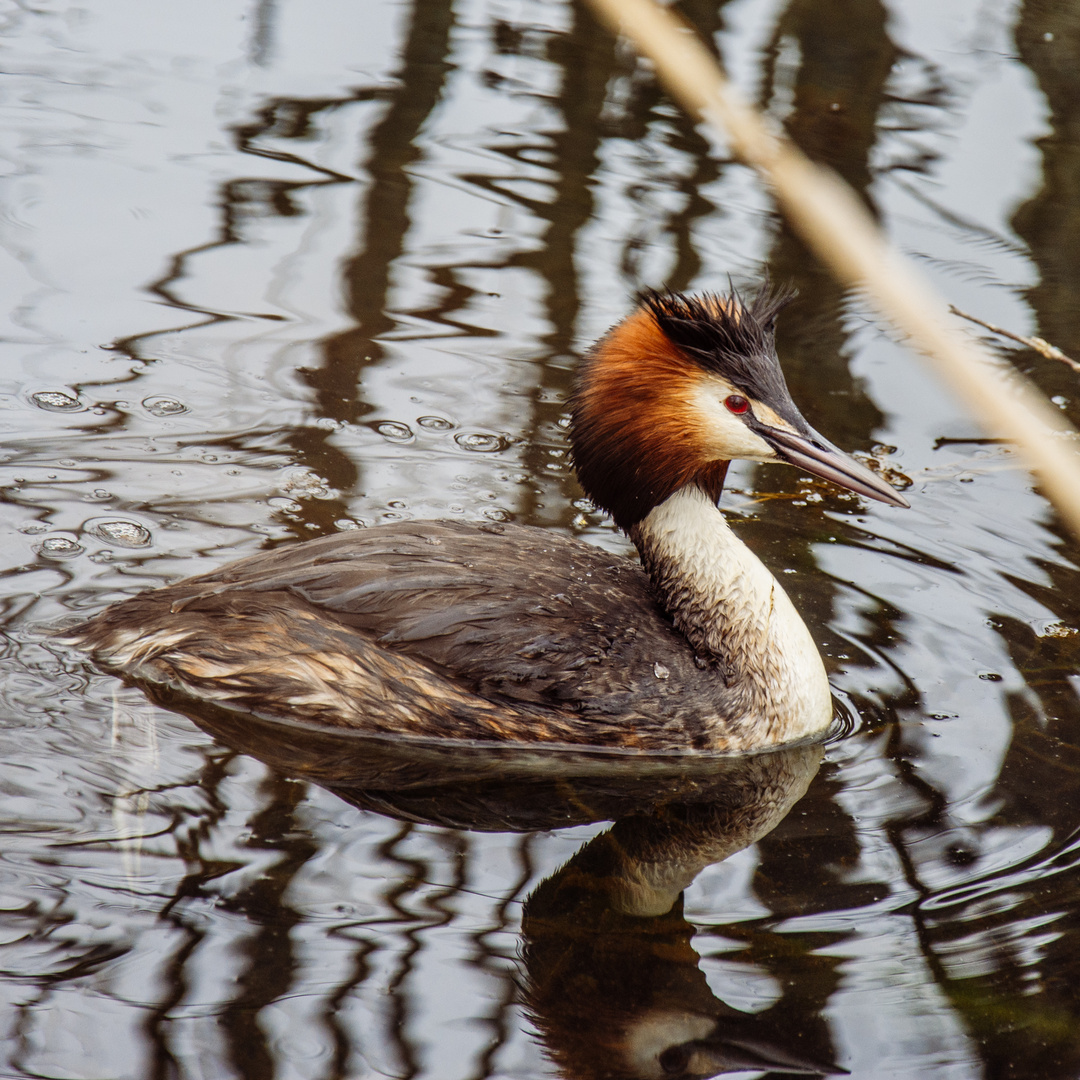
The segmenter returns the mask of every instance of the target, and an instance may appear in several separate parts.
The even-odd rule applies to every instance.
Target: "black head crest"
[[[653,316],[659,329],[670,341],[707,370],[724,377],[750,397],[767,402],[788,400],[788,391],[775,352],[775,326],[777,315],[796,295],[792,288],[771,289],[767,282],[748,303],[733,289],[728,295],[706,294],[690,297],[677,293],[662,293],[649,289],[640,295],[641,304]]]

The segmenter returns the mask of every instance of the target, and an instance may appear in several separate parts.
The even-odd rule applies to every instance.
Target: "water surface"
[[[196,0],[181,5],[48,1],[0,6],[0,267],[7,301],[0,335],[1,785],[2,796],[0,1073],[10,1077],[465,1078],[611,1075],[696,1074],[844,1068],[857,1077],[1075,1077],[1080,1070],[1080,852],[1079,551],[1009,449],[984,434],[864,304],[832,283],[785,227],[762,185],[676,111],[643,65],[571,2]],[[284,756],[285,733],[227,729],[154,704],[41,638],[41,626],[277,544],[403,518],[511,520],[579,535],[618,553],[629,546],[585,501],[566,464],[564,397],[578,357],[646,285],[698,290],[753,285],[764,269],[800,291],[779,329],[792,394],[814,426],[907,484],[910,512],[869,504],[779,467],[734,468],[723,507],[792,594],[821,646],[849,730],[817,759],[765,759],[718,786],[724,771],[618,779],[586,769],[558,782],[512,771],[432,776],[410,762],[397,786]],[[858,189],[896,242],[958,307],[1080,355],[1079,18],[1070,3],[735,0],[682,5],[746,92]],[[1002,351],[1080,422],[1077,375],[1028,351]]]

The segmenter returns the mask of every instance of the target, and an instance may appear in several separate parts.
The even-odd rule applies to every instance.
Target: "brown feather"
[[[712,373],[664,333],[651,309],[643,307],[609,332],[585,358],[571,403],[573,460],[580,482],[597,506],[609,512],[620,527],[627,530],[677,490],[695,481],[715,499],[719,499],[728,462],[717,459],[708,446],[707,434],[691,403],[696,391]],[[740,317],[724,311],[725,318]]]

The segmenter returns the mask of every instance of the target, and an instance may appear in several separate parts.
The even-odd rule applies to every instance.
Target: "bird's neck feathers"
[[[832,712],[829,688],[819,652],[804,622],[773,575],[731,530],[709,494],[693,484],[674,493],[631,529],[631,535],[654,586],[659,602],[688,641],[703,665],[713,666],[740,702],[743,721],[759,740],[767,730],[770,741],[782,742],[818,732],[828,725]]]

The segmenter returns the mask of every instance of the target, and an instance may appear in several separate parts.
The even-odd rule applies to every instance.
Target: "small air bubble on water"
[[[51,390],[36,392],[30,396],[30,400],[38,407],[50,411],[73,411],[82,409],[83,405],[77,397],[62,391]]]
[[[385,438],[395,441],[407,441],[413,437],[413,431],[408,425],[400,422],[392,421],[384,421],[375,425],[376,432]]]
[[[138,523],[124,520],[108,519],[87,523],[86,530],[99,539],[126,548],[139,548],[148,546],[151,542],[151,533],[146,527]]]
[[[446,431],[451,430],[455,425],[450,421],[441,417],[435,416],[422,416],[416,421],[419,425],[429,430]]]
[[[187,406],[177,399],[164,396],[146,398],[142,402],[143,407],[155,417],[164,417],[178,415],[188,411]]]
[[[473,452],[489,453],[503,450],[507,448],[508,442],[500,436],[476,432],[462,433],[455,436],[455,442],[464,449]]]
[[[73,558],[83,553],[85,549],[73,539],[61,536],[52,536],[44,539],[35,549],[38,553],[47,558],[60,559]]]

